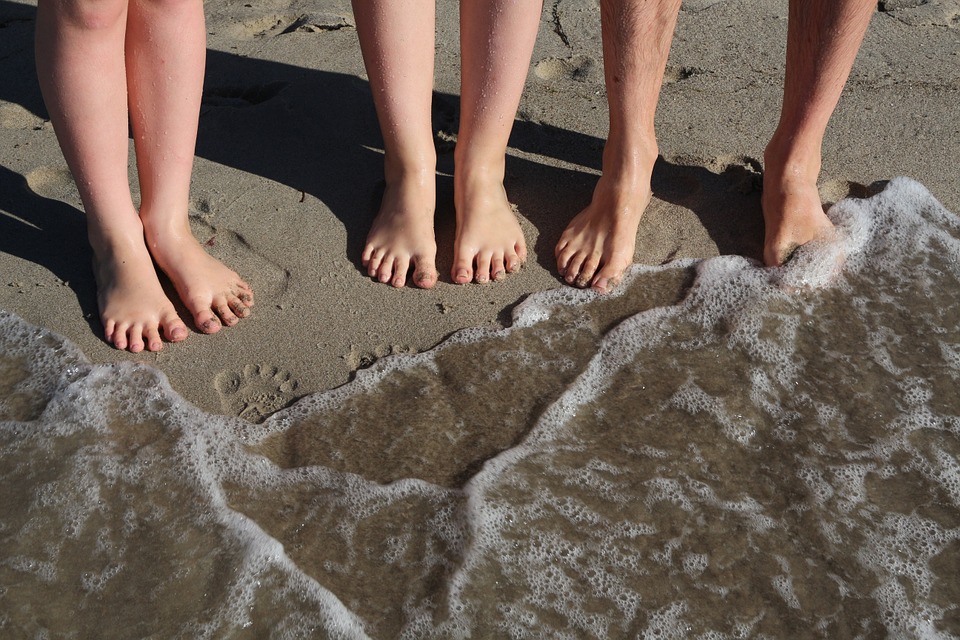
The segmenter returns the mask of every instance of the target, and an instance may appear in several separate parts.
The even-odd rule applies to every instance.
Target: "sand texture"
[[[182,396],[205,410],[258,420],[304,395],[346,383],[355,370],[389,354],[425,351],[459,328],[508,324],[512,308],[531,292],[560,286],[552,250],[566,224],[588,201],[599,170],[607,119],[596,0],[555,0],[547,4],[509,152],[506,190],[518,210],[531,254],[524,269],[500,284],[458,286],[450,283],[454,213],[452,203],[452,142],[457,126],[459,82],[457,2],[439,1],[434,119],[439,151],[437,230],[441,281],[434,290],[395,289],[372,281],[360,268],[360,253],[382,189],[382,146],[348,1],[207,0],[208,63],[191,200],[192,229],[199,240],[254,287],[257,297],[253,317],[212,337],[196,333],[156,354],[119,352],[103,342],[79,198],[61,154],[36,83],[33,56],[34,3],[0,2],[0,307],[69,338],[94,362],[133,360],[159,367]],[[762,150],[777,121],[784,64],[786,1],[691,0],[683,4],[658,114],[661,159],[653,176],[654,199],[640,227],[635,261],[648,264],[733,253],[759,258],[763,230],[759,204]],[[960,209],[960,3],[953,0],[880,2],[823,148],[822,194],[825,201],[866,194],[896,175],[918,179],[952,212]]]

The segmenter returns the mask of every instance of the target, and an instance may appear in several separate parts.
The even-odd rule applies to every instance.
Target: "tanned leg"
[[[353,5],[361,47],[384,142],[385,152],[384,166],[386,186],[379,212],[368,235],[361,259],[370,276],[396,287],[404,287],[409,270],[413,268],[413,282],[417,287],[432,288],[437,281],[434,217],[436,202],[436,158],[431,119],[434,55],[435,6],[433,0],[355,0]]]
[[[652,197],[651,178],[658,151],[654,128],[654,118],[666,64],[680,6],[680,0],[602,0],[601,7],[604,68],[609,108],[609,133],[603,155],[602,175],[595,189],[590,205],[574,218],[563,233],[556,249],[558,270],[568,284],[607,292],[617,284],[628,266],[632,263],[639,222]]]
[[[461,88],[461,116],[455,155],[454,189],[457,227],[451,276],[455,283],[484,282],[502,279],[507,273],[518,270],[526,258],[527,252],[524,236],[504,190],[505,153],[529,66],[542,8],[542,0],[462,0],[460,4],[462,77]]]
[[[765,152],[762,204],[766,228],[765,233],[764,262],[771,266],[784,263],[800,245],[832,232],[832,224],[823,212],[816,184],[820,170],[822,141],[829,119],[836,107],[876,4],[867,0],[790,0],[786,71],[782,109],[779,124]]]

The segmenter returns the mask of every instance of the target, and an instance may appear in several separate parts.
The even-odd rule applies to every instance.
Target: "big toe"
[[[433,259],[419,258],[415,260],[415,268],[413,276],[413,282],[417,287],[427,289],[432,288],[438,281],[439,275]]]

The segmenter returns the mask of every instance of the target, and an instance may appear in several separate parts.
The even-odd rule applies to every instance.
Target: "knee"
[[[138,0],[139,4],[145,9],[152,11],[161,11],[168,14],[185,10],[198,10],[202,12],[203,3],[202,0]]]
[[[61,17],[78,28],[89,31],[105,30],[115,27],[125,19],[127,0],[67,0],[63,2],[57,2],[58,12],[61,13]]]

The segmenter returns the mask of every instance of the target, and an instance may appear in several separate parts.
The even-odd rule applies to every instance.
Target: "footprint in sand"
[[[265,295],[273,299],[279,298],[288,288],[291,277],[290,272],[263,255],[247,242],[242,235],[232,230],[219,228],[204,219],[213,215],[208,209],[207,213],[190,213],[190,225],[194,236],[205,248],[210,255],[239,272],[241,276],[253,287],[256,295]]]
[[[960,28],[960,6],[954,1],[904,0],[881,0],[878,4],[878,10],[892,16],[910,26],[931,26],[946,27],[956,29]]]
[[[724,155],[715,158],[706,165],[708,169],[726,178],[729,184],[728,191],[734,192],[744,195],[762,191],[762,164],[760,160],[748,156],[732,155]]]
[[[679,66],[668,65],[665,71],[663,81],[664,85],[673,84],[687,79],[698,74],[703,73],[703,70],[693,67]]]
[[[550,57],[539,61],[536,65],[534,71],[538,78],[549,81],[565,79],[583,82],[588,80],[597,66],[594,60],[588,56],[574,56],[567,58]]]
[[[314,33],[328,31],[334,31],[346,28],[350,28],[354,26],[347,17],[338,14],[328,13],[303,14],[297,18],[280,33],[285,34],[296,32],[301,32]]]
[[[307,14],[270,14],[248,17],[230,24],[223,29],[226,34],[237,39],[257,39],[287,34],[297,32],[306,32],[313,33],[327,31],[334,31],[355,26],[347,16],[331,13],[320,13]]]
[[[224,371],[217,375],[213,383],[220,397],[222,407],[225,413],[238,416],[253,423],[260,423],[270,415],[292,403],[297,397],[298,382],[292,378],[290,373],[265,364],[245,366],[241,372]]]

